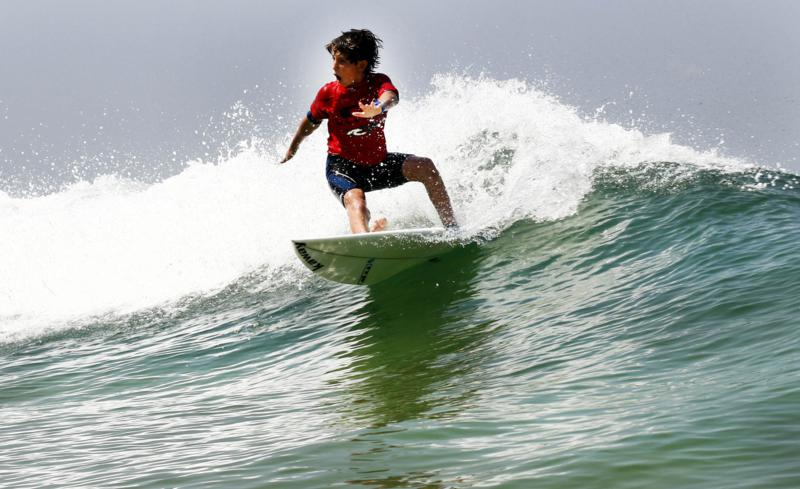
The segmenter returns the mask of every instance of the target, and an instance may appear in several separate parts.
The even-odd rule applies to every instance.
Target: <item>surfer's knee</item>
[[[438,182],[440,179],[439,173],[431,158],[414,156],[407,159],[403,166],[403,172],[408,180],[417,181],[425,183],[434,182]]]
[[[343,197],[343,202],[346,208],[362,208],[366,211],[366,200],[364,191],[361,189],[355,188],[357,189],[352,189],[345,193]]]

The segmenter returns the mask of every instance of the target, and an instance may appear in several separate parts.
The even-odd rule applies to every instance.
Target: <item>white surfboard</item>
[[[386,279],[406,269],[429,261],[453,249],[457,244],[446,230],[439,228],[420,228],[414,229],[399,230],[337,236],[322,238],[292,240],[295,252],[300,259],[312,272],[329,280],[348,284],[371,285]]]

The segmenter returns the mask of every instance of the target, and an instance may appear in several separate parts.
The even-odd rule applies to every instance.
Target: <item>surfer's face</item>
[[[333,71],[336,78],[343,86],[348,87],[360,81],[364,78],[364,74],[367,64],[367,60],[362,60],[354,63],[349,61],[341,54],[334,50],[332,54],[333,62]]]

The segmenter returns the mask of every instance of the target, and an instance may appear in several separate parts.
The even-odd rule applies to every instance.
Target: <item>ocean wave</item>
[[[124,314],[172,303],[187,297],[213,294],[253,273],[267,274],[275,284],[310,279],[294,257],[288,240],[299,235],[328,235],[348,232],[344,212],[328,191],[323,174],[325,147],[323,129],[312,136],[289,164],[277,165],[288,135],[283,133],[267,135],[268,144],[239,145],[237,151],[214,162],[190,162],[183,172],[156,183],[143,183],[113,175],[78,183],[50,195],[19,199],[0,193],[0,226],[8,236],[0,244],[0,339],[29,335],[85,318],[111,313]],[[639,130],[581,116],[577,109],[524,81],[442,75],[434,77],[430,93],[394,108],[386,128],[390,151],[403,151],[432,157],[443,175],[466,235],[479,239],[493,238],[519,221],[549,222],[575,215],[584,199],[596,189],[598,177],[606,189],[616,180],[616,185],[667,188],[700,170],[725,175],[757,174],[758,168],[748,162],[672,143],[668,134],[646,135]],[[414,184],[369,195],[373,215],[385,215],[395,227],[439,224],[421,185]],[[745,186],[797,185],[790,176],[774,178],[758,176]]]

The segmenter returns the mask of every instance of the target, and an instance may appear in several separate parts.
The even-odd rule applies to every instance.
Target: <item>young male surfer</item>
[[[383,230],[387,223],[385,218],[378,219],[369,227],[370,215],[366,203],[365,192],[395,187],[410,181],[422,182],[444,226],[453,228],[457,225],[449,198],[443,182],[431,159],[408,154],[387,152],[384,131],[387,111],[399,102],[398,91],[386,74],[375,73],[382,41],[370,31],[351,29],[324,46],[332,56],[335,81],[326,84],[320,89],[307,114],[301,121],[282,162],[288,161],[295,155],[302,141],[320,125],[323,119],[328,119],[328,149],[326,176],[331,189],[345,207],[352,234]]]

